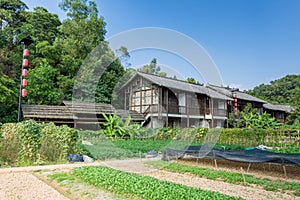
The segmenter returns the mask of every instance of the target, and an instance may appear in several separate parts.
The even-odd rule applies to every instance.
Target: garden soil
[[[163,180],[212,191],[216,191],[227,195],[241,197],[247,199],[270,199],[274,200],[279,199],[300,199],[294,196],[277,192],[266,191],[261,188],[229,184],[224,182],[209,180],[204,178],[200,178],[189,174],[179,174],[153,168],[144,164],[144,162],[151,159],[146,159],[117,160],[111,161],[99,161],[92,163],[82,163],[66,164],[42,166],[21,167],[15,168],[6,168],[0,169],[0,200],[13,200],[18,199],[22,200],[41,199],[56,199],[54,200],[76,199],[83,192],[88,192],[86,187],[81,189],[85,191],[73,191],[75,194],[68,195],[60,189],[58,185],[49,184],[46,180],[47,176],[41,178],[42,173],[37,174],[38,172],[49,171],[68,171],[75,167],[84,166],[96,166],[98,165],[105,166],[120,170],[136,173],[153,177],[158,179]],[[119,199],[112,194],[101,192],[91,199]],[[84,198],[88,200],[92,198]],[[260,173],[259,176],[263,176]]]

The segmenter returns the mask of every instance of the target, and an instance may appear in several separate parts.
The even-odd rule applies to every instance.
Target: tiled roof
[[[288,113],[289,113],[294,109],[289,105],[278,105],[267,103],[268,104],[264,104],[263,106],[265,109],[277,111],[282,111]]]
[[[267,102],[263,100],[250,95],[240,91],[236,90],[234,90],[230,88],[221,87],[212,85],[208,85],[207,87],[212,89],[229,97],[232,97],[233,93],[237,94],[237,98],[240,99],[255,102],[263,103],[267,103]]]
[[[204,94],[213,98],[218,99],[228,100],[232,100],[233,99],[229,97],[219,93],[209,88],[200,85],[188,83],[188,82],[171,78],[165,77],[139,72],[137,72],[136,76],[138,75],[142,77],[159,86],[168,87],[166,88],[180,90],[182,91],[191,92],[199,94]]]

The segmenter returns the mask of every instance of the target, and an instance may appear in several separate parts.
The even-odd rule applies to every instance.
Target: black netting
[[[223,150],[214,148],[206,144],[205,145],[195,146],[187,146],[182,150],[167,148],[164,150],[162,159],[167,161],[182,158],[185,156],[196,158],[203,158],[224,159],[234,161],[252,163],[262,163],[260,162],[276,163],[284,165],[288,164],[289,165],[296,165],[300,166],[300,154],[292,154],[276,153],[265,151],[259,149],[243,150]]]

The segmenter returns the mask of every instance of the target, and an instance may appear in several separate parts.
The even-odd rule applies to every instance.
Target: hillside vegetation
[[[249,94],[257,97],[267,101],[271,103],[278,104],[287,104],[298,107],[300,103],[300,74],[296,75],[288,75],[284,77],[270,82],[270,84],[262,84],[258,86],[251,90],[245,91]]]

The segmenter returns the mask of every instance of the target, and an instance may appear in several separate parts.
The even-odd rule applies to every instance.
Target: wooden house
[[[22,109],[23,119],[27,120],[29,119],[33,119],[40,122],[52,122],[58,125],[66,124],[67,125],[79,129],[97,129],[99,125],[105,123],[105,120],[102,114],[111,115],[115,113],[121,117],[125,120],[129,116],[131,116],[131,121],[134,122],[140,123],[144,121],[144,117],[140,114],[133,110],[130,111],[121,109],[115,109],[111,104],[97,103],[76,102],[68,101],[63,101],[63,105],[59,106],[41,105],[22,105]]]
[[[233,110],[243,111],[246,105],[250,103],[252,106],[252,108],[257,108],[259,112],[259,113],[263,113],[264,108],[263,107],[264,104],[267,103],[267,102],[261,99],[255,97],[243,92],[239,91],[239,89],[222,87],[217,86],[213,85],[208,85],[207,87],[215,91],[232,98],[232,100],[227,102],[228,109],[228,113],[233,112],[235,111]]]
[[[279,122],[285,122],[286,119],[289,113],[290,114],[292,112],[293,108],[291,106],[287,105],[279,105],[267,103],[263,105],[264,111],[265,111],[271,115],[271,117],[273,117]]]
[[[223,127],[224,123],[227,119],[227,101],[231,101],[232,99],[209,88],[199,85],[171,78],[157,76],[140,72],[137,72],[128,82],[123,85],[120,91],[124,97],[124,109],[127,110],[135,111],[144,115],[145,119],[144,126],[153,128],[158,127]]]

